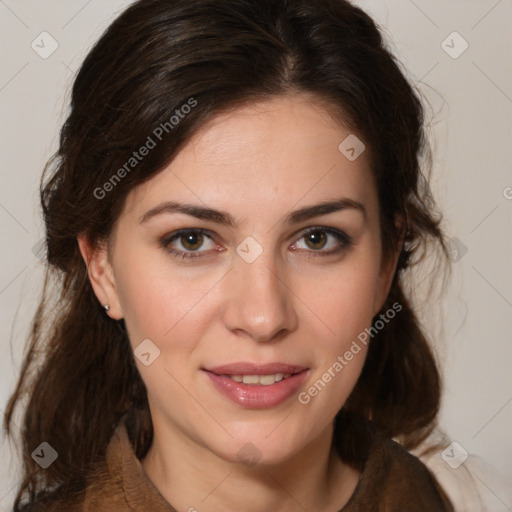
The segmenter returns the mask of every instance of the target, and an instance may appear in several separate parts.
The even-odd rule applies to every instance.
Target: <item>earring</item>
[[[104,305],[103,306],[103,307],[106,313],[108,313],[108,312],[110,308],[111,307],[107,304],[106,304]]]

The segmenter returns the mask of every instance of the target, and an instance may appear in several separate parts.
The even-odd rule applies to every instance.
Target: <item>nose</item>
[[[227,300],[225,304],[224,321],[227,328],[235,334],[262,342],[276,341],[288,332],[295,330],[298,323],[298,319],[294,306],[294,295],[287,281],[287,276],[284,270],[284,262],[276,261],[276,257],[269,251],[265,251],[254,261],[249,263],[236,255],[233,270],[228,274],[225,286]]]

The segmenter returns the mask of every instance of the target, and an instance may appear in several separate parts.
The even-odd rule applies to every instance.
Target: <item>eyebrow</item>
[[[164,202],[149,210],[140,217],[139,222],[141,224],[158,215],[174,213],[182,213],[203,220],[210,221],[233,228],[239,224],[232,215],[227,212],[213,209],[199,205],[181,203],[174,201]],[[285,217],[285,222],[290,225],[299,223],[315,217],[345,210],[352,210],[359,211],[366,219],[366,211],[363,204],[349,198],[340,198],[340,199],[325,201],[317,204],[304,207],[292,212]]]

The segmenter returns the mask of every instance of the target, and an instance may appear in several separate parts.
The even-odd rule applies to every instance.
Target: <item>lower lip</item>
[[[307,369],[279,382],[269,385],[250,385],[236,382],[230,378],[207,371],[206,372],[216,389],[236,404],[248,408],[269,408],[283,403],[295,393],[302,383],[307,373]]]

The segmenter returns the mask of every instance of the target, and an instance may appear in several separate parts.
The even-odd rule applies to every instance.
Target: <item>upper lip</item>
[[[203,368],[207,371],[221,375],[266,375],[278,373],[288,373],[295,374],[308,369],[302,366],[277,362],[262,364],[257,364],[250,362],[236,362],[219,366],[207,368]]]

